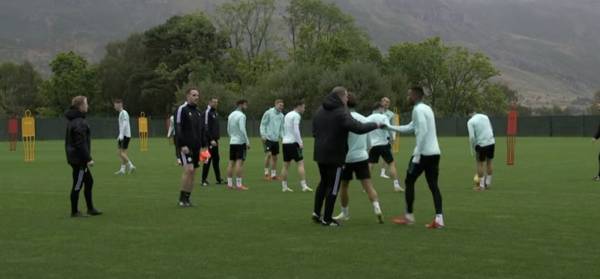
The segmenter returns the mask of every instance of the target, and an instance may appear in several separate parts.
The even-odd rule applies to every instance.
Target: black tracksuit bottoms
[[[86,166],[81,166],[71,165],[72,169],[72,176],[73,180],[72,187],[70,195],[71,205],[71,212],[74,213],[78,212],[78,203],[80,190],[83,188],[84,190],[84,194],[88,210],[94,209],[92,198],[93,178],[90,169]]]
[[[322,217],[323,221],[327,223],[331,222],[335,204],[340,187],[340,183],[342,170],[342,166],[338,165],[328,165],[319,163],[318,166],[320,174],[320,181],[315,194],[314,213]],[[325,203],[325,209],[323,214],[321,214],[324,201]]]
[[[442,214],[442,197],[438,185],[439,169],[440,155],[434,155],[430,156],[421,156],[419,164],[412,163],[413,158],[410,159],[405,181],[406,189],[405,195],[406,207],[406,213],[413,213],[413,207],[415,196],[415,182],[424,171],[425,173],[426,180],[432,194],[435,208],[435,214]]]

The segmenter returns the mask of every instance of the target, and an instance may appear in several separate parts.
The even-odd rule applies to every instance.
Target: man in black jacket
[[[204,120],[204,124],[207,130],[207,137],[209,145],[209,151],[211,156],[209,160],[204,164],[202,172],[202,186],[208,186],[209,184],[207,180],[210,169],[211,162],[214,170],[217,185],[223,183],[221,176],[220,168],[219,164],[220,160],[219,151],[219,143],[220,135],[219,122],[217,110],[218,104],[218,99],[214,97],[210,99],[209,104],[207,108],[203,114]]]
[[[332,217],[335,203],[339,189],[342,170],[348,149],[347,142],[349,131],[358,134],[364,134],[384,126],[374,123],[369,123],[363,124],[353,118],[347,108],[348,93],[346,89],[342,87],[336,87],[325,99],[322,105],[313,118],[313,134],[315,138],[314,155],[314,159],[318,164],[321,179],[316,191],[315,198],[313,216],[313,221],[328,226],[338,226],[339,224]],[[321,213],[324,200],[325,200],[325,209],[321,219]]]
[[[192,206],[190,198],[193,187],[195,173],[195,169],[199,167],[201,149],[207,146],[206,132],[202,114],[197,108],[197,103],[201,94],[197,89],[191,88],[186,93],[186,102],[178,108],[175,114],[175,127],[176,145],[180,152],[180,157],[183,169],[179,202],[179,207],[188,207]]]
[[[94,164],[91,154],[91,140],[89,127],[85,118],[88,110],[87,98],[84,96],[77,96],[72,99],[72,107],[64,114],[68,121],[65,140],[65,149],[68,164],[72,167],[72,175],[73,181],[70,195],[71,205],[71,217],[83,217],[82,213],[78,209],[78,204],[79,194],[82,187],[84,188],[84,194],[88,211],[88,215],[94,216],[103,214],[93,206],[92,197],[93,178],[89,168]]]

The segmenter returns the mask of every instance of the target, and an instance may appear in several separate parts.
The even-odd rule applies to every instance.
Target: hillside
[[[600,80],[596,77],[600,70],[600,55],[596,54],[600,47],[600,1],[588,0],[559,1],[555,0],[429,0],[425,1],[407,0],[334,0],[342,9],[354,15],[358,24],[367,31],[375,42],[383,49],[397,42],[419,40],[433,36],[440,36],[451,43],[482,51],[491,57],[502,72],[502,79],[522,91],[528,105],[587,103],[592,92],[600,88]],[[58,0],[54,1],[36,0],[0,1],[0,60],[20,61],[24,59],[30,60],[42,70],[47,72],[47,64],[56,52],[72,49],[97,62],[102,57],[104,45],[108,42],[124,38],[130,33],[142,31],[162,22],[172,15],[202,9],[213,10],[220,1],[168,0]]]

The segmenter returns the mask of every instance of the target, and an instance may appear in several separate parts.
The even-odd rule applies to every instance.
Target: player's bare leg
[[[228,163],[226,172],[227,178],[227,187],[228,189],[232,189],[234,188],[233,179],[233,170],[235,162],[230,160]]]
[[[486,162],[486,171],[485,184],[486,188],[490,187],[492,183],[493,167],[493,161],[492,159],[488,159]]]
[[[248,189],[243,183],[243,164],[244,164],[243,160],[238,160],[235,162],[236,174],[236,189],[241,190],[248,190]]]
[[[389,164],[386,164],[389,170],[390,176],[392,178],[393,182],[394,191],[397,192],[402,192],[405,190],[402,187],[398,178],[397,172],[395,164],[395,161],[393,161]]]
[[[293,190],[288,187],[288,174],[291,161],[289,162],[284,162],[283,165],[281,173],[282,187],[282,191],[285,192],[293,192]]]
[[[361,184],[373,206],[374,211],[379,223],[383,223],[383,215],[380,206],[378,198],[378,195],[372,183],[371,179],[363,179],[365,180],[361,180]]]
[[[297,161],[298,167],[298,173],[301,180],[300,179],[301,188],[303,192],[313,192],[313,190],[309,187],[308,186],[306,179],[306,177],[304,161],[303,160],[298,162]]]
[[[477,171],[477,175],[478,179],[474,182],[476,182],[476,186],[475,184],[474,189],[476,191],[482,191],[486,189],[485,178],[485,162],[476,161]]]
[[[349,210],[349,194],[348,196],[349,182],[351,181],[343,180],[341,182],[340,193],[339,195],[341,203],[341,213],[333,218],[335,220],[347,221],[350,219]]]

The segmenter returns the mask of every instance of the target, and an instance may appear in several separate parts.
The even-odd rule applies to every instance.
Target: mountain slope
[[[333,0],[344,10],[354,15],[359,26],[365,29],[382,49],[399,42],[420,40],[433,36],[439,36],[450,43],[485,52],[503,73],[501,79],[516,87],[524,94],[526,103],[530,105],[567,104],[589,99],[592,92],[600,88],[600,79],[596,77],[600,70],[600,57],[597,53],[600,48],[600,0],[501,0]],[[172,15],[203,9],[213,11],[217,4],[225,1],[191,0],[54,0],[0,1],[0,60],[20,61],[27,58],[47,73],[47,64],[57,52],[73,49],[96,62],[102,57],[105,43],[127,37],[131,32],[139,32],[163,22]]]

